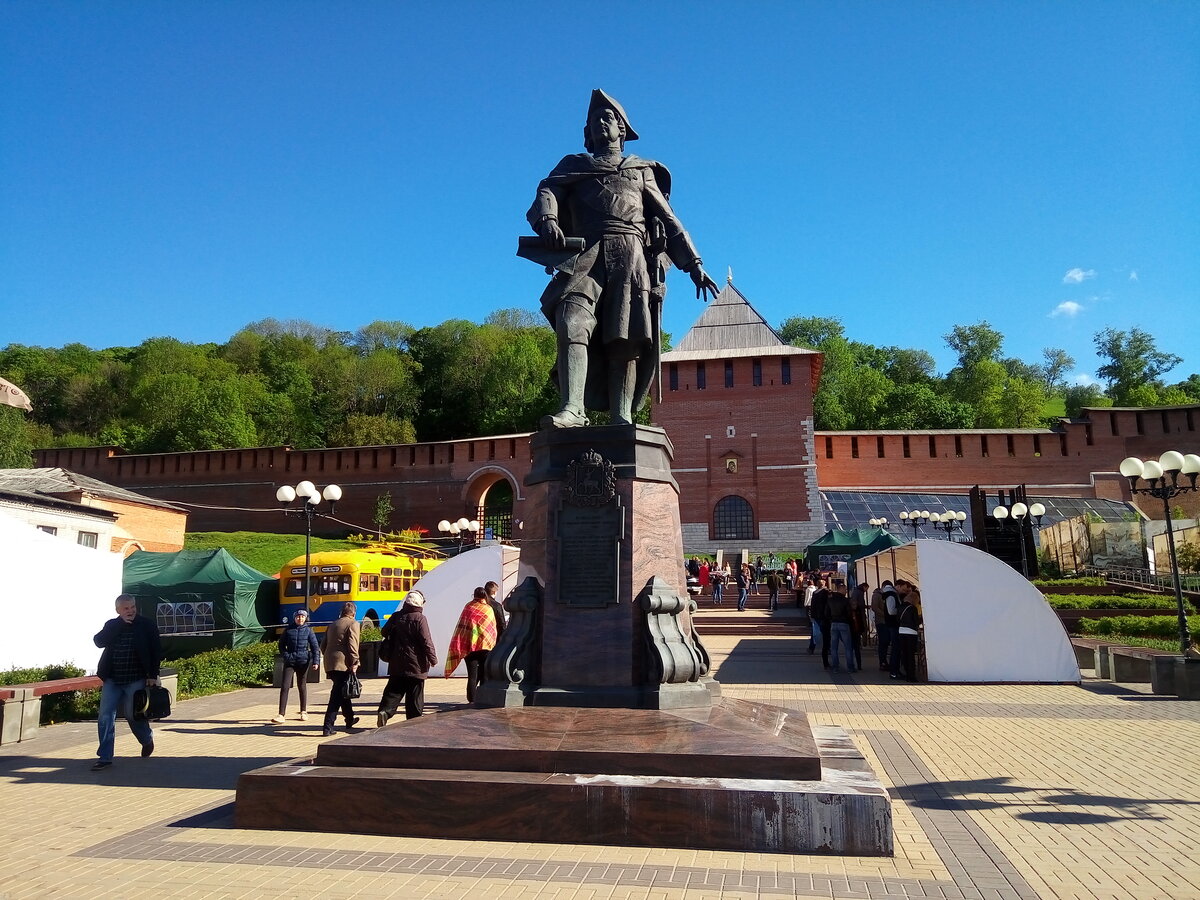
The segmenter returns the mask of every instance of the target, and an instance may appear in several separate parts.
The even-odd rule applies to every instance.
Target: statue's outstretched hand
[[[689,273],[692,280],[696,287],[697,298],[706,301],[709,299],[709,291],[714,300],[720,291],[715,283],[699,265]]]
[[[552,218],[546,218],[540,224],[541,235],[546,243],[546,244],[555,249],[561,249],[565,247],[566,243],[566,238],[556,219]]]

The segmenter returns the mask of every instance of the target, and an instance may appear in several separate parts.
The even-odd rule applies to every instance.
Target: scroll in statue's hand
[[[555,249],[561,249],[565,247],[566,243],[566,238],[556,219],[549,218],[542,221],[540,225],[541,234],[547,245]]]

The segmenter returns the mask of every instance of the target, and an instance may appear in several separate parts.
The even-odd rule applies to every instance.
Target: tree
[[[382,540],[384,530],[389,529],[393,508],[392,497],[389,490],[380,494],[376,497],[372,520],[376,527],[379,539]]]
[[[881,349],[885,357],[884,372],[895,384],[928,384],[932,381],[936,368],[936,362],[932,354],[925,350],[902,348],[889,346]]]
[[[1107,392],[1117,406],[1132,405],[1130,398],[1133,391],[1140,386],[1162,387],[1160,377],[1182,361],[1181,356],[1158,350],[1154,336],[1134,326],[1128,332],[1107,328],[1093,335],[1098,357],[1107,361],[1097,369],[1097,375],[1107,383]]]
[[[879,408],[876,428],[904,430],[927,429],[958,429],[969,428],[974,425],[974,411],[966,404],[952,400],[935,392],[930,386],[922,384],[904,384],[896,386]]]
[[[1187,379],[1172,386],[1178,389],[1189,398],[1189,402],[1200,402],[1200,374],[1192,373]]]
[[[840,320],[833,317],[790,317],[782,322],[777,333],[785,344],[816,349],[821,349],[824,344],[834,338],[844,338],[844,329]]]
[[[357,330],[354,334],[352,341],[354,347],[361,355],[368,355],[380,350],[402,351],[407,349],[408,341],[414,330],[412,326],[400,321],[389,321],[377,320]]]
[[[33,466],[34,461],[24,413],[20,410],[6,406],[0,406],[0,468],[28,468]]]
[[[1066,418],[1076,419],[1081,417],[1081,413],[1084,408],[1107,407],[1112,406],[1112,401],[1104,395],[1098,384],[1081,384],[1067,387],[1064,392]]]
[[[367,415],[352,412],[330,430],[328,437],[328,446],[374,446],[409,443],[416,442],[416,432],[411,422],[405,419],[397,419],[387,415]]]
[[[1043,362],[1040,368],[1042,381],[1049,392],[1056,392],[1063,388],[1067,372],[1075,365],[1075,360],[1064,350],[1057,348],[1043,348]]]
[[[1186,541],[1181,543],[1177,546],[1176,555],[1179,568],[1183,571],[1200,571],[1200,543],[1192,541]]]
[[[998,361],[1003,343],[1003,335],[985,320],[973,325],[956,325],[949,334],[943,336],[946,343],[958,355],[959,367],[968,369],[983,361]]]

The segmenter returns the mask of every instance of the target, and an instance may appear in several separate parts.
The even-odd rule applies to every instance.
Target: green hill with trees
[[[51,349],[11,343],[0,351],[0,375],[23,388],[33,400],[33,413],[0,406],[0,467],[30,466],[33,447],[116,445],[130,452],[163,452],[280,445],[309,448],[431,441],[535,430],[539,418],[556,407],[556,392],[548,376],[555,358],[555,335],[534,312],[510,308],[493,313],[481,324],[455,318],[421,330],[397,321],[375,321],[353,332],[337,332],[305,321],[268,319],[248,325],[224,343],[191,344],[167,337],[153,337],[134,347],[92,349],[77,343]],[[821,430],[1036,427],[1086,406],[1158,406],[1200,402],[1200,374],[1167,386],[1161,377],[1181,361],[1142,330],[1103,330],[1094,336],[1103,386],[1065,383],[1076,361],[1061,349],[1047,348],[1035,363],[1003,355],[1004,336],[986,322],[956,326],[942,338],[955,353],[958,363],[944,374],[937,373],[933,355],[922,349],[872,345],[847,338],[840,320],[827,317],[791,317],[776,329],[786,343],[821,350],[825,356],[821,385],[815,400],[815,426]]]

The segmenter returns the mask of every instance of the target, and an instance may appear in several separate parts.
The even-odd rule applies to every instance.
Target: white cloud
[[[1138,274],[1136,270],[1131,270],[1129,273],[1129,281],[1135,282],[1139,281]]]
[[[1066,272],[1062,280],[1064,284],[1078,284],[1084,281],[1095,278],[1096,274],[1095,270],[1090,269],[1086,271],[1077,267]]]
[[[1082,305],[1074,301],[1064,301],[1057,306],[1049,315],[1051,317],[1060,317],[1062,316],[1071,317],[1075,316],[1085,308]]]
[[[1100,383],[1091,374],[1084,372],[1079,372],[1074,375],[1071,383],[1082,386],[1097,385]]]

